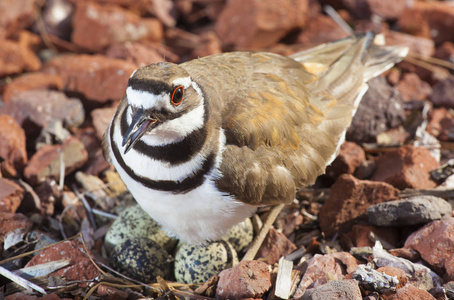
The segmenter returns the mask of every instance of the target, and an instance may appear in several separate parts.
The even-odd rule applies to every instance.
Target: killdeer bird
[[[292,203],[297,188],[312,184],[336,156],[360,100],[367,89],[367,80],[387,70],[406,55],[407,48],[378,46],[374,44],[374,34],[367,33],[323,45],[288,57],[262,52],[235,52],[209,56],[178,64],[161,62],[138,69],[130,76],[126,92],[105,135],[103,143],[105,156],[115,167],[132,194],[141,207],[171,235],[185,242],[196,243],[218,239],[232,226],[250,216],[258,206]]]

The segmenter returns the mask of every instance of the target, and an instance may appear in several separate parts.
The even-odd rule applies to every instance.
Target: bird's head
[[[166,62],[163,62],[140,68],[130,76],[126,92],[128,129],[124,135],[122,143],[125,155],[133,146],[136,142],[144,136],[151,135],[158,138],[161,134],[163,139],[173,140],[177,140],[184,137],[187,133],[201,126],[203,122],[204,111],[203,106],[203,97],[202,92],[195,82],[193,82],[191,78],[184,68],[175,64]]]

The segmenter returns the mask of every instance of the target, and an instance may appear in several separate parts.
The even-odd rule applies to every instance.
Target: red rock
[[[439,44],[445,41],[450,41],[454,40],[454,7],[450,3],[440,2],[427,3],[423,1],[414,1],[411,6],[407,7],[399,18],[398,23],[402,31],[415,35],[430,37],[435,43]]]
[[[389,184],[357,179],[350,175],[341,175],[331,188],[329,196],[322,207],[319,214],[320,226],[325,235],[329,237],[333,236],[337,231],[344,232],[348,232],[357,221],[358,218],[362,217],[366,218],[367,208],[372,204],[380,203],[390,201],[398,198],[399,191]]]
[[[175,6],[175,1],[169,0],[152,0],[148,1],[147,10],[150,14],[156,17],[165,25],[169,27],[173,27],[176,25]]]
[[[12,181],[0,177],[0,212],[8,212],[15,213],[18,207],[19,207],[24,196],[24,190],[18,185]]]
[[[10,175],[16,176],[18,171],[22,171],[24,165],[27,161],[26,143],[25,132],[10,115],[0,115],[0,159],[3,170],[5,168],[12,169],[15,174]]]
[[[433,41],[429,38],[413,36],[405,33],[393,31],[386,31],[385,34],[386,45],[404,45],[410,49],[410,51],[421,55],[429,57],[434,53],[435,49],[435,45]]]
[[[338,252],[336,253],[323,255],[317,254],[309,261],[306,271],[294,295],[294,298],[302,297],[307,289],[317,287],[327,283],[327,276],[329,275],[331,280],[341,280],[345,279],[347,274],[353,273],[356,269],[358,265],[356,260],[349,252]]]
[[[309,18],[301,33],[298,36],[296,42],[299,43],[310,46],[311,45],[316,45],[336,40],[347,37],[348,33],[341,29],[339,25],[331,18],[322,14],[318,14],[313,17]]]
[[[354,242],[356,247],[363,247],[367,246],[372,247],[376,244],[369,238],[370,231],[376,234],[376,235],[392,245],[396,245],[400,240],[399,232],[394,228],[390,227],[388,228],[378,227],[369,225],[355,224],[352,228]]]
[[[8,84],[6,86],[3,93],[3,102],[9,102],[13,98],[19,96],[19,94],[25,91],[33,90],[50,89],[61,90],[63,89],[63,85],[60,77],[56,75],[47,74],[39,72],[37,73],[28,73],[14,79]]]
[[[421,256],[421,258],[429,264],[434,271],[446,271],[445,277],[451,282],[454,278],[454,253],[451,251],[454,246],[454,218],[449,217],[439,220],[430,222],[420,229],[412,233],[406,240],[404,247],[416,250]]]
[[[448,108],[454,108],[454,76],[450,76],[444,80],[439,82],[433,86],[433,91],[431,97],[431,101],[432,101],[434,105],[441,106]]]
[[[43,249],[39,254],[35,256],[27,263],[26,267],[34,266],[39,264],[51,262],[64,259],[71,259],[72,264],[48,275],[50,276],[61,276],[65,278],[69,281],[78,280],[76,281],[85,280],[92,280],[101,274],[100,273],[90,260],[86,254],[79,249],[84,249],[83,244],[74,240],[72,241],[67,241],[61,242],[49,248]],[[85,286],[89,283],[82,283],[80,284]]]
[[[17,292],[17,293],[12,294],[5,297],[5,300],[35,300],[39,298],[37,296],[24,293],[21,292]]]
[[[430,86],[427,82],[422,81],[415,73],[405,73],[402,77],[396,88],[401,93],[403,101],[422,100],[426,100],[429,95],[431,94],[432,90]]]
[[[65,175],[67,175],[84,165],[88,158],[88,155],[82,143],[75,138],[71,137],[66,142],[61,145],[46,145],[41,148],[33,155],[24,171],[24,175],[26,179],[30,184],[35,185],[43,181],[47,178],[51,178],[58,179],[60,175],[60,153],[62,153],[63,157]]]
[[[97,294],[102,297],[107,297],[107,299],[114,299],[118,300],[127,299],[128,297],[128,292],[124,291],[122,291],[113,287],[102,285],[100,285],[97,290]]]
[[[84,112],[82,104],[78,99],[70,98],[68,99],[64,93],[56,91],[38,90],[34,91],[26,91],[11,99],[11,101],[3,104],[0,108],[0,115],[5,114],[12,116],[16,121],[25,131],[27,138],[35,138],[40,133],[41,129],[46,127],[53,121],[57,120],[61,121],[66,128],[75,127],[79,126],[84,121]]]
[[[454,60],[454,43],[453,43],[449,41],[443,43],[438,47],[437,47],[434,57],[444,60],[447,60],[453,62]]]
[[[13,41],[5,40],[0,40],[0,44],[2,45],[0,48],[0,77],[16,74],[25,71],[38,71],[41,67],[41,63],[39,59],[29,48],[25,47],[18,43]]]
[[[283,234],[279,232],[275,229],[271,228],[267,235],[258,252],[256,258],[266,258],[268,263],[272,264],[278,261],[281,257],[291,253],[298,248]]]
[[[111,167],[110,164],[106,161],[103,155],[101,147],[101,141],[96,132],[94,128],[89,127],[75,132],[75,136],[82,142],[89,155],[88,160],[85,166],[86,167],[81,170],[85,173],[92,175],[97,175]],[[98,133],[101,134],[101,131]]]
[[[60,56],[53,59],[46,64],[44,68],[45,72],[58,75],[62,78],[64,90],[68,92],[75,92],[84,95],[87,99],[100,102],[105,102],[109,100],[120,100],[125,91],[129,77],[138,66],[122,60],[108,58],[98,55],[68,55],[66,56]]]
[[[18,213],[17,214],[8,212],[0,212],[0,238],[3,240],[6,235],[10,232],[17,229],[22,228],[20,229],[25,229],[26,231],[31,229],[33,224],[29,219],[22,214]]]
[[[164,57],[160,54],[158,50],[154,48],[149,45],[144,44],[135,42],[135,43],[128,42],[122,44],[114,45],[109,48],[106,53],[106,57],[111,58],[115,58],[124,60],[139,67],[142,67],[150,64],[165,61]]]
[[[144,19],[128,10],[113,4],[107,4],[101,5],[94,2],[84,1],[78,1],[73,18],[73,29],[71,39],[76,45],[92,52],[99,52],[114,44],[118,44],[129,41],[148,40],[159,42],[163,36],[163,31],[161,23],[157,19],[148,18]]]
[[[197,58],[206,56],[211,55],[218,54],[222,52],[221,43],[219,39],[215,33],[211,31],[210,31],[202,33],[199,37],[200,37],[200,41],[198,45],[194,49],[191,54],[192,59],[193,58]]]
[[[449,141],[454,139],[454,116],[452,112],[445,108],[434,108],[429,114],[429,122],[426,129],[429,133],[437,138],[442,141]]]
[[[48,179],[38,185],[34,187],[34,192],[35,191],[40,200],[40,205],[41,215],[46,216],[52,216],[55,211],[55,203],[62,198],[62,194],[55,180],[50,180]]]
[[[0,39],[10,37],[17,33],[20,29],[24,29],[30,26],[35,21],[36,13],[37,13],[34,0],[2,0],[0,3]]]
[[[216,23],[215,30],[219,36],[224,45],[232,45],[242,48],[261,48],[273,45],[278,41],[287,33],[293,29],[300,28],[305,24],[308,11],[308,0],[302,0],[264,1],[253,1],[234,0],[227,2],[224,8]]]
[[[435,300],[436,298],[426,291],[422,289],[420,289],[409,284],[408,284],[402,288],[397,290],[395,295],[391,296],[388,300],[411,300],[415,299],[422,300]]]
[[[325,284],[311,289],[307,289],[304,294],[301,300],[317,300],[326,299],[349,300],[362,300],[361,291],[356,280],[352,279],[348,280],[334,280],[330,281]]]
[[[339,154],[336,158],[326,170],[326,175],[335,180],[342,174],[353,174],[358,166],[359,167],[366,159],[365,152],[360,146],[355,143],[346,141],[341,145]]]
[[[389,253],[394,256],[404,258],[414,262],[418,261],[421,258],[418,252],[412,249],[408,248],[395,248],[397,249],[392,249],[388,250]]]
[[[378,158],[376,162],[377,164],[375,172],[371,179],[377,181],[383,181],[390,184],[399,189],[411,188],[424,189],[434,188],[436,185],[430,178],[429,172],[439,167],[439,163],[432,156],[427,148],[410,146],[403,146],[394,151],[391,151]]]
[[[49,294],[45,295],[39,298],[39,300],[59,300],[61,299],[58,295],[54,294]]]
[[[96,131],[96,133],[99,139],[102,140],[104,134],[112,119],[112,118],[116,111],[117,107],[110,107],[108,108],[104,108],[96,109],[91,112],[91,116],[93,121],[93,125]]]
[[[396,267],[390,266],[385,266],[377,269],[378,272],[387,274],[388,275],[393,276],[398,278],[399,284],[395,287],[398,289],[404,287],[408,281],[408,278],[406,274],[403,270]]]
[[[357,16],[362,19],[366,18],[370,18],[371,14],[377,15],[385,19],[396,19],[403,11],[407,5],[407,0],[343,0],[344,5]]]

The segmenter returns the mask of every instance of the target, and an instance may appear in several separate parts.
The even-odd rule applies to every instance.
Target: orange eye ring
[[[184,98],[184,88],[183,86],[179,86],[173,91],[171,99],[171,103],[176,106],[181,104]]]

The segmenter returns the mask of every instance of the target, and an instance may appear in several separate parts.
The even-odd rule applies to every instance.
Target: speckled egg
[[[105,244],[106,250],[110,253],[115,246],[135,237],[140,238],[148,238],[155,241],[164,248],[167,252],[172,253],[177,243],[177,240],[170,237],[161,229],[160,225],[153,220],[147,213],[143,211],[139,205],[134,205],[124,210],[114,222],[108,231],[105,237]]]
[[[221,238],[230,243],[238,253],[239,253],[253,241],[253,225],[251,220],[248,218],[242,222],[235,225]]]
[[[205,245],[193,245],[181,243],[177,246],[177,251],[175,258],[174,272],[176,280],[181,283],[202,283],[223,270],[231,267],[239,261],[236,252],[230,243],[223,241],[210,242]]]
[[[170,264],[171,258],[164,248],[154,241],[146,238],[133,238],[113,247],[110,262],[112,267],[119,272],[129,277],[145,283],[152,283],[156,281],[156,277],[159,276],[165,278],[170,274]]]

